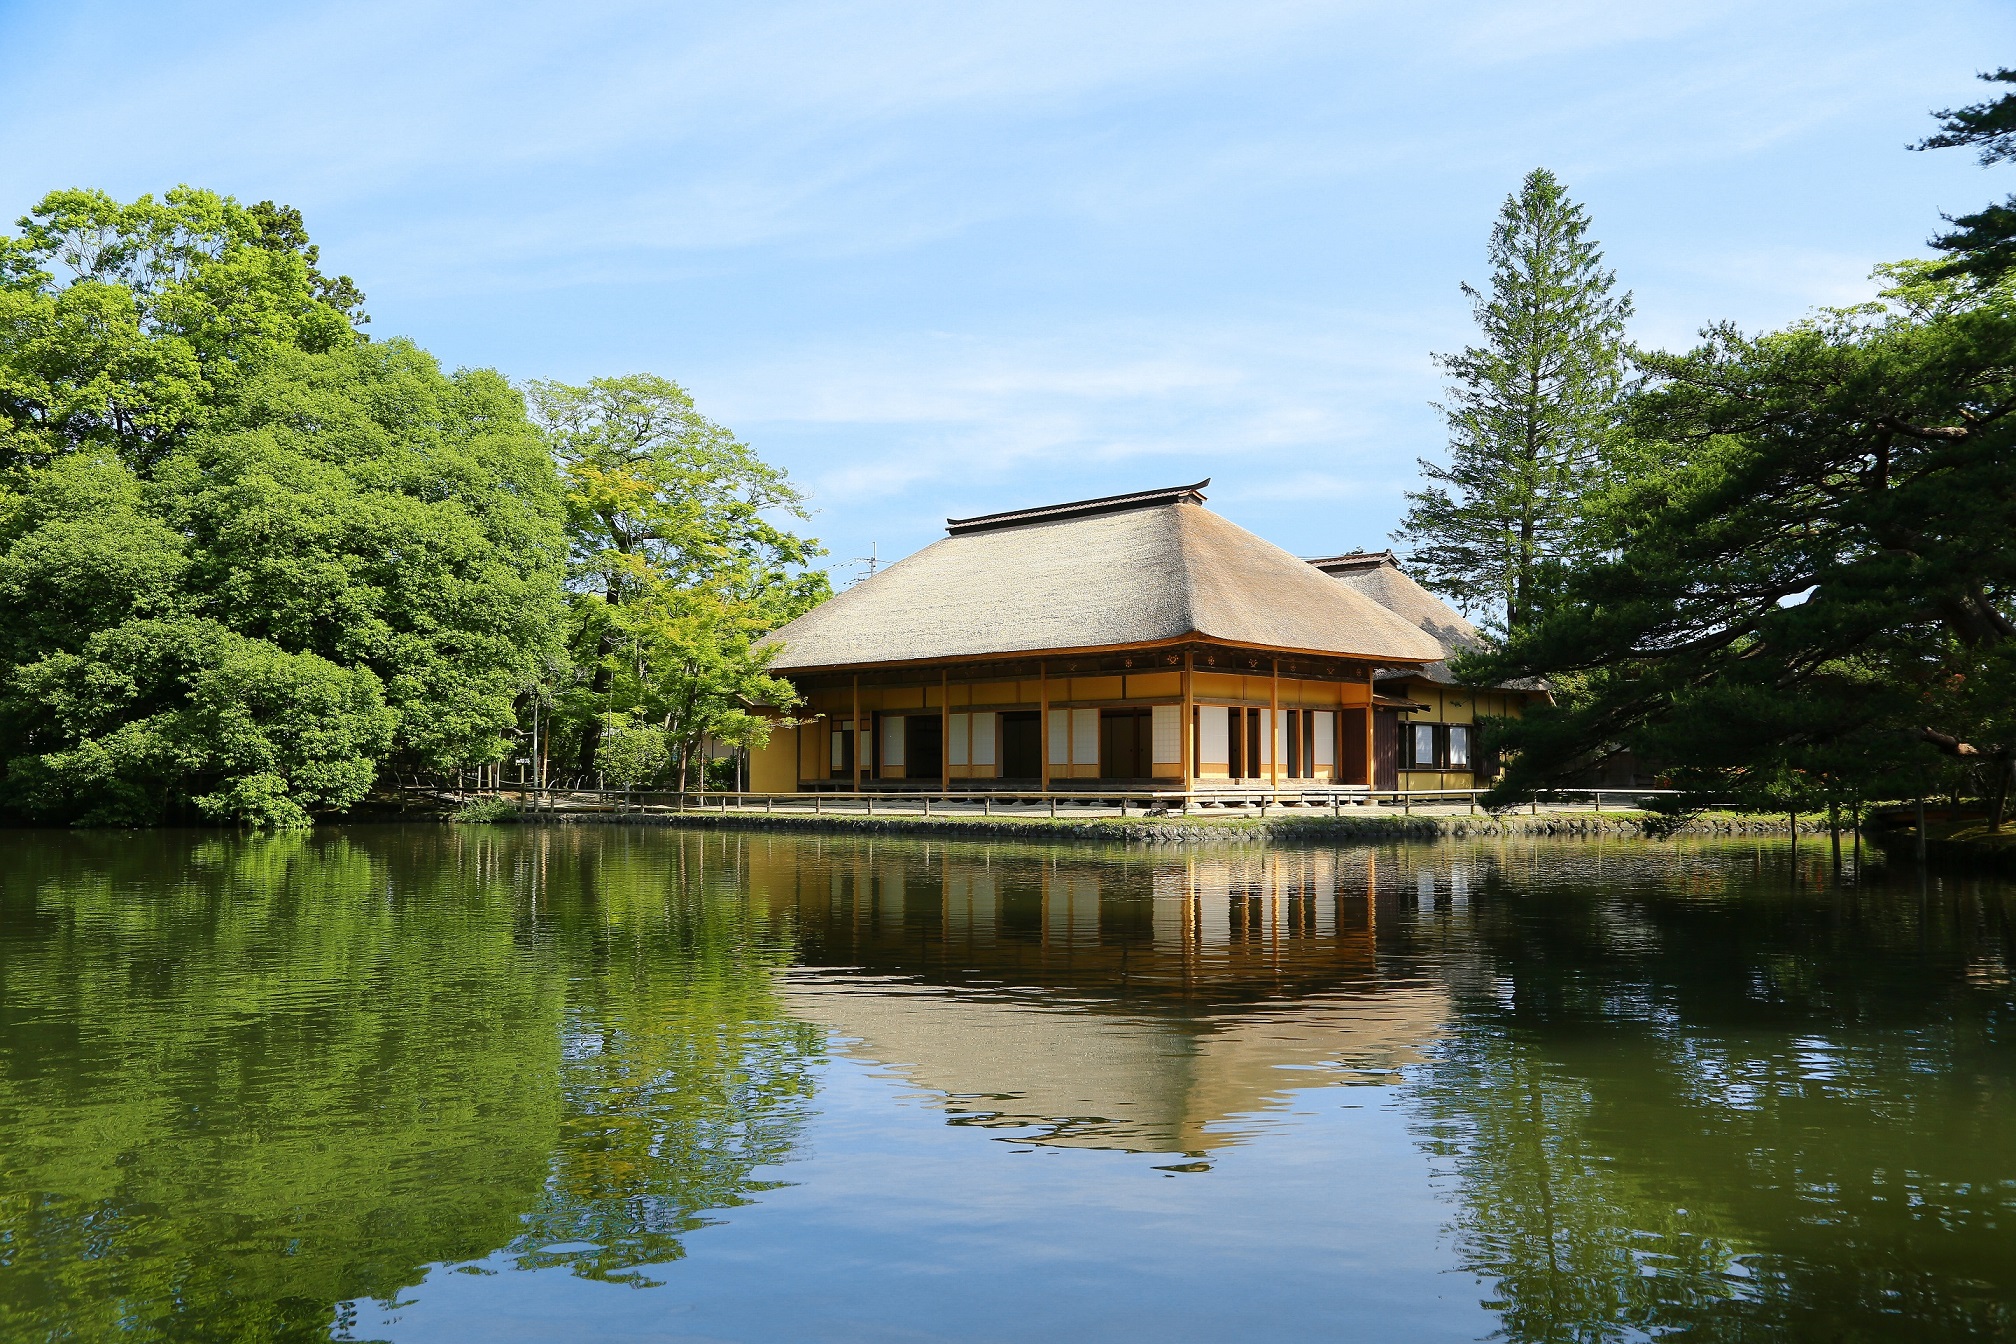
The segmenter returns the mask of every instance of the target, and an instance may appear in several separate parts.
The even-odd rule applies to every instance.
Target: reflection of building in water
[[[751,889],[798,926],[804,966],[784,989],[792,1009],[852,1040],[847,1053],[892,1066],[973,1123],[1036,1127],[1038,1143],[1201,1152],[1239,1140],[1242,1117],[1278,1107],[1299,1087],[1388,1077],[1437,1032],[1447,1001],[1437,986],[1382,983],[1374,951],[1376,859],[1369,853],[1285,852],[1130,863],[1073,862],[1049,854],[845,848],[818,854],[810,846],[753,846],[748,856]]]

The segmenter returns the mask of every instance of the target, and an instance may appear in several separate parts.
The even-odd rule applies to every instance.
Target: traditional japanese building
[[[1366,788],[1373,782],[1375,674],[1423,668],[1444,658],[1443,646],[1411,621],[1203,507],[1205,483],[948,521],[946,537],[850,588],[775,633],[772,669],[795,685],[804,702],[751,759],[750,787],[763,793],[837,789]]]
[[[1383,703],[1375,717],[1375,787],[1424,790],[1484,788],[1498,775],[1497,763],[1479,752],[1478,721],[1491,717],[1518,717],[1528,702],[1548,696],[1544,686],[1524,681],[1489,687],[1465,686],[1452,672],[1449,660],[1464,652],[1483,650],[1485,643],[1476,627],[1448,604],[1407,576],[1390,551],[1353,553],[1312,560],[1309,564],[1412,624],[1435,640],[1442,656],[1424,666],[1383,669],[1374,680]]]

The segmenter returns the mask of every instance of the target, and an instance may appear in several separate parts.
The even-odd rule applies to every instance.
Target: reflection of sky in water
[[[1479,1284],[1452,1268],[1438,1235],[1448,1216],[1390,1087],[1341,1088],[1314,1094],[1255,1144],[1220,1150],[1205,1173],[1170,1173],[1171,1157],[985,1141],[1013,1133],[947,1124],[944,1100],[877,1066],[840,1056],[821,1072],[818,1111],[802,1157],[773,1173],[791,1183],[688,1241],[687,1257],[662,1275],[665,1288],[629,1293],[552,1270],[480,1277],[437,1271],[390,1313],[366,1307],[356,1334],[402,1340],[1006,1340],[1475,1339],[1493,1330]]]

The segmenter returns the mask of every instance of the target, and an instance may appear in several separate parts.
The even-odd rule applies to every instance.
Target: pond
[[[376,827],[293,836],[8,833],[0,850],[0,1340],[1289,1340],[1960,1339],[2016,1335],[2016,998],[2011,889],[1993,882],[1834,868],[1814,842],[1491,841],[1380,847],[1042,847],[581,826],[544,828]]]

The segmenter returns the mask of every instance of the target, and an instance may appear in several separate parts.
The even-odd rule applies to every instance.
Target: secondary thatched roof
[[[1433,636],[1443,651],[1443,658],[1430,664],[1422,673],[1428,680],[1447,685],[1458,684],[1447,662],[1460,652],[1483,650],[1486,644],[1477,628],[1457,611],[1404,573],[1392,551],[1354,553],[1317,559],[1306,562]],[[1506,683],[1506,689],[1540,689],[1538,682],[1522,681]]]
[[[1442,656],[1439,644],[1347,585],[1332,582],[1308,564],[1200,506],[1202,484],[952,522],[951,535],[857,584],[773,634],[779,671],[1140,645],[1197,637],[1279,651],[1364,658],[1387,663],[1422,663]]]

